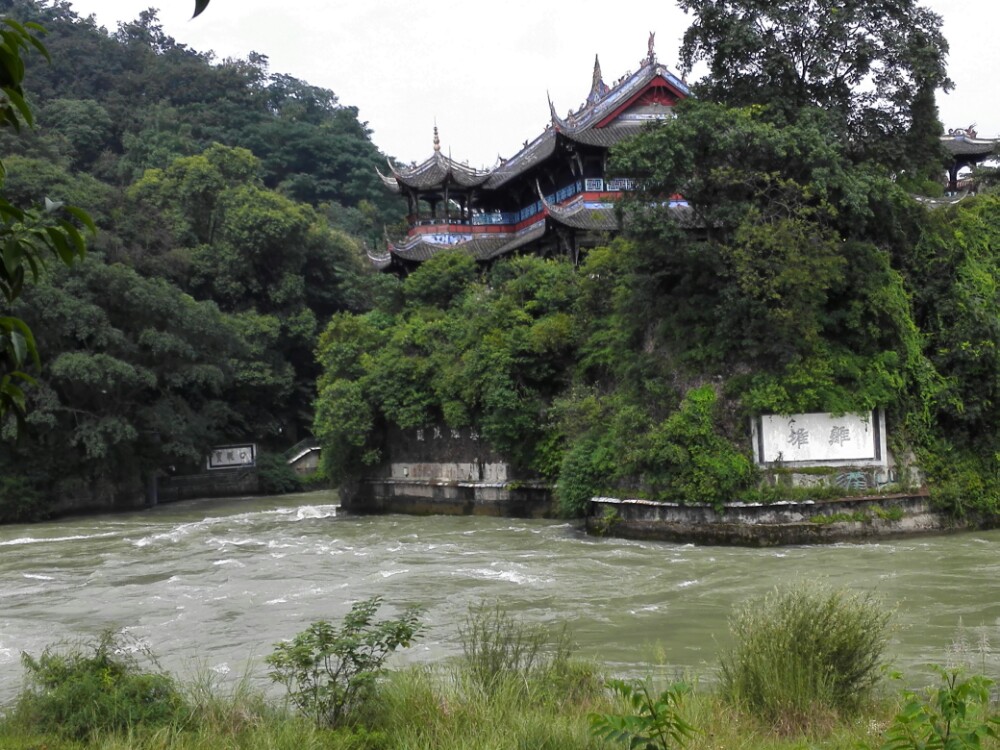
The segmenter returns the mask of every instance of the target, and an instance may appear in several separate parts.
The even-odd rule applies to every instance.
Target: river
[[[729,643],[727,619],[735,604],[783,583],[809,578],[875,593],[895,611],[892,649],[896,667],[914,679],[928,674],[928,665],[964,659],[1000,678],[1000,530],[875,543],[763,549],[695,546],[588,537],[568,522],[467,517],[350,516],[338,512],[335,493],[313,493],[241,500],[184,502],[135,513],[69,519],[34,525],[0,527],[0,703],[9,700],[21,685],[20,651],[38,654],[46,645],[92,637],[107,628],[124,628],[133,639],[150,647],[164,667],[184,678],[206,669],[222,673],[264,675],[262,661],[275,642],[293,635],[315,619],[341,617],[355,600],[383,595],[386,615],[408,605],[421,606],[428,629],[417,645],[397,661],[438,661],[461,652],[456,633],[471,605],[501,601],[515,617],[530,623],[566,624],[580,651],[624,675],[692,673],[711,680],[719,650]]]

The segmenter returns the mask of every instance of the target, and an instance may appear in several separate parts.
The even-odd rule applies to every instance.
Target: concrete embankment
[[[685,543],[750,546],[769,546],[864,541],[998,526],[997,519],[970,517],[958,519],[933,507],[927,494],[892,494],[817,501],[788,501],[765,504],[730,503],[719,509],[706,505],[686,505],[631,498],[594,497],[585,525],[590,534]],[[473,515],[530,518],[556,517],[552,488],[540,482],[479,482],[469,481],[384,478],[366,481],[342,493],[344,510],[368,514],[397,513],[415,515]]]
[[[705,505],[686,505],[656,502],[640,499],[594,498],[587,521],[588,532],[619,537],[689,543],[752,546],[768,546],[863,541],[997,526],[997,519],[974,517],[960,519],[935,509],[926,494],[906,494],[848,498],[820,501],[793,501],[759,504],[731,503],[718,509]]]

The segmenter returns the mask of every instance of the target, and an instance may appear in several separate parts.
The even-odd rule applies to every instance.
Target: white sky
[[[655,30],[657,58],[676,72],[680,39],[690,20],[671,2],[654,3],[649,0],[576,0],[557,2],[514,0],[498,3],[455,0],[328,2],[324,0],[214,0],[203,15],[191,21],[194,0],[168,0],[158,14],[167,34],[199,51],[213,50],[219,58],[246,57],[252,50],[269,56],[271,72],[288,74],[335,92],[343,105],[357,106],[360,119],[368,123],[378,148],[404,162],[421,161],[431,154],[434,122],[439,126],[443,150],[475,167],[493,166],[498,154],[508,158],[550,121],[546,93],[550,93],[560,115],[578,107],[589,91],[594,55],[599,53],[604,79],[610,83],[635,68],[646,53],[648,33]],[[950,47],[949,74],[957,87],[937,100],[945,129],[976,124],[980,137],[1000,137],[1000,48],[994,33],[1000,12],[998,0],[924,0],[924,4],[940,14]],[[71,0],[78,15],[95,14],[99,24],[113,31],[120,20],[131,20],[156,0]]]

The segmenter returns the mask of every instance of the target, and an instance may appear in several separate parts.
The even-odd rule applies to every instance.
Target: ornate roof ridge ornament
[[[603,80],[601,68],[599,60],[599,55],[595,54],[594,68],[592,78],[592,87],[587,99],[588,104],[595,104],[603,98],[611,90]]]
[[[441,148],[440,140],[439,135],[438,128],[435,121],[433,129],[433,148],[434,152],[440,152]]]
[[[647,46],[647,55],[644,61],[646,65],[655,65],[657,61],[655,50],[655,31],[650,31]]]
[[[558,132],[566,129],[567,125],[566,121],[559,117],[555,108],[555,106],[551,98],[550,92],[547,91],[547,96],[552,125],[556,130]]]

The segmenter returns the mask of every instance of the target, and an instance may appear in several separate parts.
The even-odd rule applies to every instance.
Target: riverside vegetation
[[[372,311],[337,313],[319,339],[320,374],[314,429],[324,444],[324,460],[333,481],[354,480],[384,459],[386,424],[407,431],[434,424],[473,429],[523,476],[550,481],[565,516],[584,514],[594,495],[712,504],[783,499],[783,488],[765,485],[750,457],[747,425],[753,415],[886,411],[894,456],[923,470],[933,498],[952,513],[996,516],[1000,508],[1000,391],[999,196],[988,192],[948,207],[930,209],[920,198],[943,192],[937,182],[944,162],[934,91],[948,86],[940,18],[908,0],[882,0],[873,6],[785,3],[683,1],[694,18],[681,51],[685,67],[707,61],[712,68],[670,117],[611,150],[610,172],[639,184],[620,204],[624,235],[586,252],[577,266],[557,258],[519,257],[482,268],[461,252],[437,255],[404,279],[384,278]],[[690,213],[671,211],[668,197],[685,197]],[[893,24],[869,21],[874,8]]]
[[[268,656],[272,679],[290,689],[284,705],[256,690],[249,676],[225,688],[205,676],[186,686],[163,672],[120,634],[106,634],[94,644],[23,656],[27,682],[18,700],[0,717],[0,744],[14,750],[272,748],[417,749],[480,748],[492,750],[538,748],[751,749],[836,748],[896,750],[1000,748],[1000,714],[989,678],[942,669],[939,686],[894,696],[884,683],[889,614],[870,596],[798,584],[745,604],[733,617],[734,647],[723,659],[718,688],[606,679],[595,664],[575,660],[565,632],[520,624],[498,606],[472,610],[461,633],[464,655],[445,667],[415,666],[389,672],[384,666],[388,655],[420,634],[415,611],[378,621],[379,598],[357,603],[341,626],[317,622]],[[810,622],[809,610],[822,616]]]
[[[211,445],[246,440],[276,453],[310,432],[321,440],[327,482],[352,481],[384,457],[386,428],[412,429],[432,424],[474,429],[524,477],[539,476],[555,485],[563,514],[578,515],[596,493],[706,502],[779,499],[784,489],[765,486],[749,455],[746,427],[751,414],[886,410],[895,456],[921,466],[936,501],[956,514],[1000,511],[1000,331],[999,196],[988,191],[947,208],[930,209],[914,196],[940,194],[943,163],[935,91],[949,88],[940,18],[911,0],[884,0],[845,8],[825,0],[804,16],[798,3],[731,2],[721,16],[707,0],[685,0],[693,21],[680,52],[685,68],[705,60],[710,70],[675,114],[612,152],[612,171],[642,184],[621,207],[627,232],[571,263],[565,258],[516,257],[481,266],[462,253],[440,254],[403,279],[370,271],[363,251],[404,218],[402,202],[385,192],[375,169],[385,163],[366,126],[333,92],[270,70],[265,54],[218,61],[167,36],[151,10],[109,32],[62,1],[6,0],[5,13],[44,26],[51,63],[24,47],[25,96],[36,126],[19,135],[0,131],[4,157],[3,197],[14,205],[43,204],[45,196],[86,209],[99,231],[84,258],[25,287],[2,317],[29,323],[44,369],[31,368],[22,345],[6,348],[35,381],[16,392],[24,428],[8,409],[0,443],[0,521],[33,520],[64,510],[133,504],[156,474],[194,471]],[[689,201],[690,222],[663,210],[664,199],[679,193]]]

